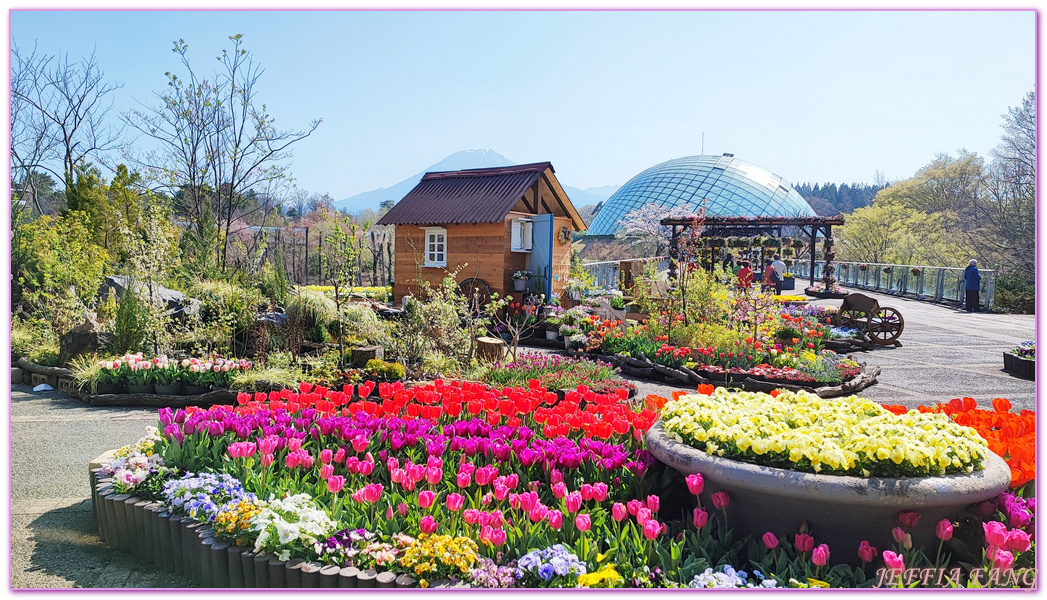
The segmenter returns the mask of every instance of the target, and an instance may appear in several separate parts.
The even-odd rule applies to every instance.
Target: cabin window
[[[446,267],[446,249],[447,233],[445,228],[424,228],[424,245],[425,267]]]
[[[511,250],[515,252],[531,252],[533,244],[533,224],[530,219],[521,218],[512,220],[511,239]]]

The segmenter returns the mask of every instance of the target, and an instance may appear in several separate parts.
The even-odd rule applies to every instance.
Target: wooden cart
[[[881,307],[876,299],[857,293],[851,293],[845,297],[835,319],[835,326],[840,327],[855,328],[865,333],[876,345],[893,345],[900,348],[901,343],[897,341],[904,328],[904,320],[901,313],[896,309],[889,307]]]

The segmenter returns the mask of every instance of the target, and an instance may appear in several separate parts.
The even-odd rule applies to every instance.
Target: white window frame
[[[423,228],[423,255],[425,259],[423,267],[446,267],[447,263],[447,232],[446,228],[434,227]]]
[[[531,253],[533,249],[533,221],[529,218],[514,218],[511,223],[511,251],[516,252]]]

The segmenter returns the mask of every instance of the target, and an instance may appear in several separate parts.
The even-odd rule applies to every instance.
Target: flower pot
[[[528,280],[524,279],[514,279],[514,290],[518,292],[522,292],[527,290],[528,286]]]
[[[152,383],[146,384],[132,384],[127,384],[129,394],[155,394],[155,387]]]
[[[785,277],[782,281],[782,290],[795,290],[795,277]]]
[[[172,384],[155,384],[155,392],[159,395],[182,395],[182,389],[181,382],[177,382]]]
[[[1004,361],[1004,369],[1021,378],[1031,380],[1035,380],[1035,360],[1021,357],[1009,352],[1003,353]]]
[[[834,558],[857,566],[859,543],[863,540],[880,549],[892,548],[891,528],[895,527],[899,511],[914,510],[922,514],[919,526],[912,531],[914,547],[933,554],[939,542],[934,534],[935,526],[941,519],[960,520],[970,504],[990,499],[1007,490],[1011,479],[1010,469],[1001,458],[990,452],[983,469],[970,474],[905,478],[867,478],[815,474],[761,466],[718,457],[673,440],[658,421],[647,433],[647,448],[660,461],[684,474],[702,473],[705,483],[701,498],[704,506],[712,507],[711,495],[722,490],[730,495],[730,503],[726,510],[728,526],[733,529],[736,539],[749,533],[757,538],[770,530],[780,537],[796,534],[805,521],[816,541],[829,544]],[[718,518],[723,518],[723,512],[711,511]]]
[[[113,382],[111,383],[98,383],[96,389],[96,394],[123,394],[127,391],[124,385],[125,384]]]
[[[210,390],[210,386],[202,386],[192,385],[186,384],[185,391],[186,395],[199,395],[208,393]]]
[[[581,291],[579,290],[571,290],[566,293],[568,293],[568,297],[572,299],[572,300],[579,301],[581,298]]]
[[[545,330],[546,339],[554,341],[558,338],[559,334],[558,330]]]

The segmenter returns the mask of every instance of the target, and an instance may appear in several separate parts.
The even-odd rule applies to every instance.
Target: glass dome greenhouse
[[[604,236],[613,235],[627,214],[649,203],[669,208],[697,209],[703,199],[707,200],[707,216],[792,217],[817,216],[806,200],[781,177],[763,168],[726,153],[720,156],[703,155],[678,158],[654,166],[633,177],[602,205],[588,228],[587,236]]]

